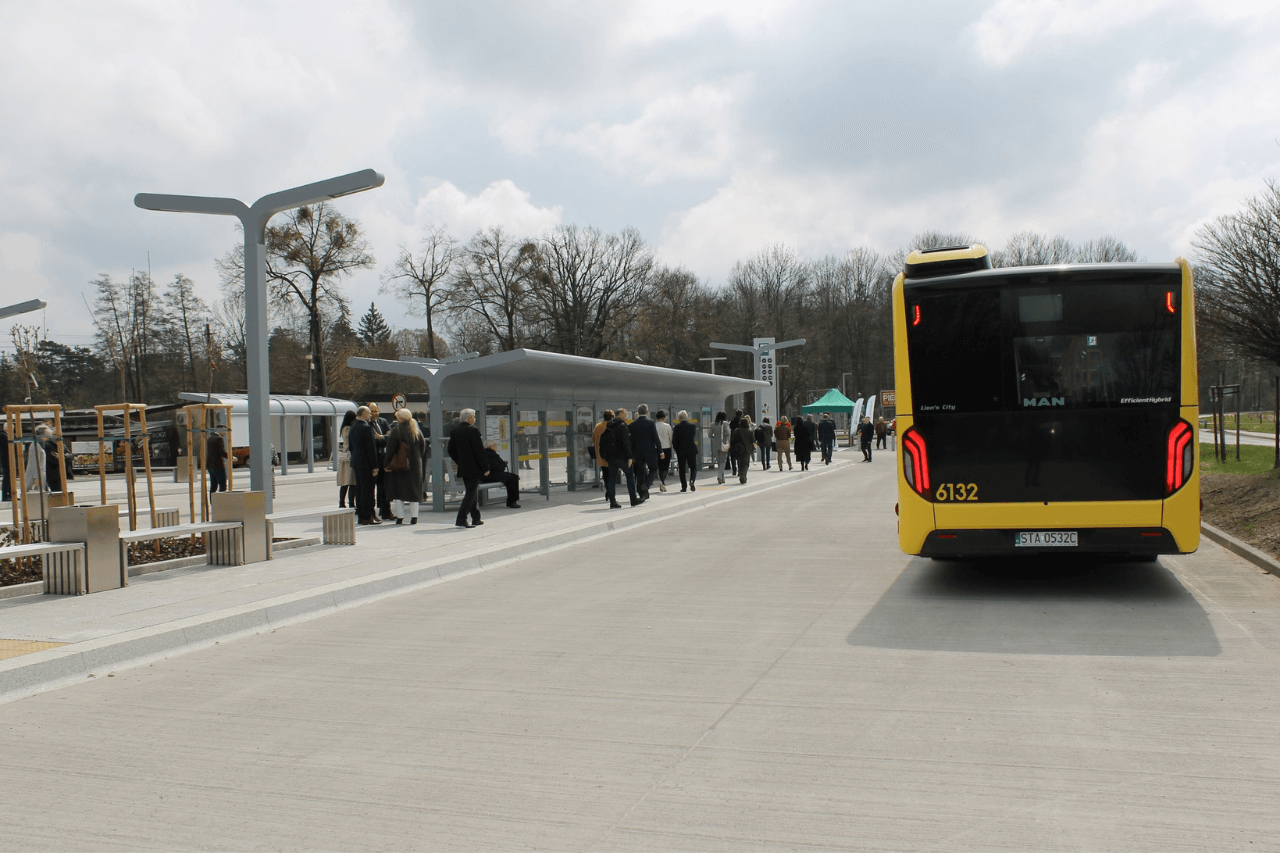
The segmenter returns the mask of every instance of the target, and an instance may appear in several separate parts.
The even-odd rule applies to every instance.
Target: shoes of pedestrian
[[[724,484],[725,482],[724,478],[722,477],[718,477],[717,479],[717,483],[720,484]]]
[[[478,519],[474,519],[471,523],[473,527],[474,526],[480,526],[484,524],[483,520]]]
[[[691,483],[690,485],[690,489],[693,491],[696,491],[696,485],[695,485]]]
[[[379,525],[383,523],[379,518],[373,517],[375,518],[372,518],[370,523],[374,525]]]
[[[418,522],[418,517],[415,516],[410,519],[410,525],[416,525]]]
[[[686,488],[682,488],[680,492],[685,493],[689,490]]]
[[[630,501],[630,505],[633,507],[640,505],[642,501],[638,499]]]
[[[471,529],[472,525],[465,522],[455,523],[456,527],[464,529]]]
[[[666,491],[667,493],[667,489],[665,485],[660,483],[660,491],[665,493]]]
[[[398,517],[397,517],[395,522],[397,525],[401,525],[403,523],[403,519]]]
[[[611,509],[622,508],[621,504],[615,501],[614,502],[610,502],[609,506]]]
[[[509,508],[513,508],[516,509],[520,508],[520,504],[513,502],[509,502],[505,505]]]
[[[362,519],[358,521],[358,524],[363,525],[373,525],[375,522],[371,519]]]

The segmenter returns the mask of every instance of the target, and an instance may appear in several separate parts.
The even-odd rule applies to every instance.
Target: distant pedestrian
[[[519,467],[523,470],[533,470],[529,460],[522,458],[529,455],[531,437],[527,435],[524,427],[518,427],[516,435],[517,449],[517,453],[519,458]]]
[[[371,401],[368,405],[371,413],[370,424],[374,432],[380,473],[376,481],[376,501],[378,513],[382,520],[391,520],[395,518],[390,507],[390,493],[384,468],[387,436],[390,429],[390,424],[386,419],[380,416],[378,405]]]
[[[608,424],[600,439],[600,452],[608,462],[608,477],[606,481],[606,495],[610,508],[622,508],[616,499],[616,488],[619,477],[625,476],[632,508],[643,502],[638,493],[635,474],[633,470],[634,457],[629,429],[626,420],[627,411],[620,408]],[[606,410],[606,415],[611,414]]]
[[[355,500],[358,522],[364,525],[381,524],[376,515],[375,485],[381,466],[376,443],[376,435],[370,422],[372,415],[370,407],[362,406],[357,411],[355,420],[351,426],[349,436],[350,463],[356,479]]]
[[[520,476],[507,470],[507,463],[497,451],[497,441],[490,441],[486,446],[486,457],[489,467],[488,473],[483,477],[482,481],[488,483],[499,483],[505,485],[507,494],[506,506],[513,509],[521,507],[518,501]]]
[[[755,439],[763,471],[771,468],[770,456],[771,446],[773,442],[772,428],[768,418],[763,418],[760,426],[755,429]]]
[[[725,483],[725,469],[730,459],[730,450],[732,433],[725,411],[720,411],[716,415],[711,434],[717,466],[717,481],[720,485]]]
[[[356,504],[355,489],[357,483],[354,471],[351,464],[350,437],[351,426],[356,421],[356,411],[348,410],[344,416],[341,427],[338,447],[336,453],[336,479],[339,490],[339,507],[346,507],[348,497],[350,493],[350,505],[354,508]]]
[[[424,481],[426,450],[426,440],[409,410],[403,408],[396,411],[395,418],[397,422],[388,432],[384,467],[389,498],[392,503],[392,513],[399,525],[408,516],[411,525],[416,525],[424,492]]]
[[[12,477],[9,465],[9,442],[7,430],[0,428],[0,501],[9,502],[12,498]]]
[[[212,430],[207,441],[206,454],[206,469],[208,474],[210,486],[210,494],[227,491],[227,449],[223,436],[216,430]]]
[[[25,463],[23,487],[28,491],[45,491],[48,487],[46,476],[47,455],[44,446],[45,439],[52,434],[51,428],[46,425],[42,424],[35,428],[33,439],[28,446]]]
[[[741,421],[744,413],[740,409],[735,411],[734,415],[729,422],[729,428],[731,436],[741,425]],[[730,470],[736,476],[737,470],[738,459],[734,454],[730,453],[729,458]]]
[[[886,448],[887,436],[888,431],[887,426],[882,417],[877,420],[875,425],[876,449]]]
[[[687,411],[682,410],[677,415],[677,423],[672,429],[672,446],[677,458],[677,465],[681,483],[681,491],[684,492],[688,489],[697,490],[695,484],[698,466],[697,426],[689,420]]]
[[[636,417],[629,425],[631,444],[631,455],[633,459],[633,468],[638,490],[642,501],[649,499],[649,492],[656,474],[660,451],[660,438],[654,421],[649,418],[647,405],[642,403],[637,408]]]
[[[860,448],[864,457],[864,462],[872,462],[872,442],[875,432],[875,428],[871,423],[869,418],[864,417],[859,425],[857,430],[860,440]]]
[[[738,459],[738,474],[740,483],[745,484],[755,443],[755,436],[750,417],[744,414],[739,421],[739,427],[732,432],[730,454]]]
[[[788,418],[784,415],[774,429],[774,438],[776,446],[778,466],[781,471],[782,463],[785,456],[788,471],[793,469],[791,445],[792,430]]]
[[[833,457],[836,441],[835,423],[830,418],[829,413],[822,413],[822,419],[818,425],[818,438],[820,443],[822,458],[825,464],[829,465]]]
[[[659,449],[658,472],[660,491],[664,492],[668,491],[665,484],[669,471],[673,453],[672,443],[673,439],[673,426],[666,421],[667,416],[665,411],[658,411],[655,416],[655,425],[658,432],[660,445]]]
[[[793,441],[795,458],[802,471],[808,471],[814,445],[812,435],[804,419],[797,421],[793,433]]]
[[[457,466],[458,476],[464,483],[464,496],[455,521],[456,526],[466,529],[483,524],[478,506],[478,489],[481,478],[489,474],[488,462],[479,430],[475,426],[476,414],[473,408],[465,408],[460,413],[460,422],[450,435],[448,449],[449,456]]]

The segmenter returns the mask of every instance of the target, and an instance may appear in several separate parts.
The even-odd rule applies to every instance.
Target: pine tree
[[[391,341],[392,330],[374,304],[371,302],[369,309],[362,317],[357,328],[357,334],[364,345],[369,348],[379,347]]]

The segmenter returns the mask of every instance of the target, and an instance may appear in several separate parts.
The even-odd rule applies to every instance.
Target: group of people
[[[427,464],[432,450],[425,426],[406,407],[395,411],[394,425],[381,416],[377,404],[370,403],[346,414],[341,427],[337,469],[340,507],[354,506],[359,525],[375,525],[387,522],[417,524],[425,489]],[[484,443],[475,424],[475,409],[464,409],[450,435],[446,451],[456,466],[457,477],[464,485],[464,497],[457,518],[457,526],[467,528],[482,524],[478,503],[478,491],[480,482],[502,483],[507,489],[507,507],[519,509],[519,476],[509,471],[494,442]]]
[[[684,409],[677,413],[675,425],[667,423],[667,413],[659,410],[651,420],[646,403],[636,407],[636,417],[629,421],[629,412],[624,408],[604,410],[600,421],[593,430],[592,439],[596,462],[600,466],[605,485],[606,500],[611,508],[622,508],[615,495],[619,479],[625,477],[631,506],[636,506],[649,499],[651,489],[656,477],[660,491],[666,492],[671,460],[675,458],[682,491],[696,490],[696,475],[698,464],[697,428]]]

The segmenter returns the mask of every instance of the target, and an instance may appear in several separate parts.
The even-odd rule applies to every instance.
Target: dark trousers
[[[747,450],[738,460],[738,474],[740,482],[744,484],[747,482],[747,475],[750,467],[751,457],[751,452]]]
[[[682,490],[684,490],[696,480],[697,468],[697,457],[696,453],[677,453],[677,464]]]
[[[876,445],[875,443],[876,449],[887,448],[887,435],[878,435],[876,438]]]
[[[872,445],[870,440],[863,440],[860,444],[860,448],[864,456],[864,461],[870,461],[872,457]]]
[[[768,468],[770,464],[770,455],[771,447],[769,443],[758,444],[760,459],[763,468]]]
[[[634,461],[633,468],[636,484],[635,488],[641,496],[647,495],[655,472],[656,460],[648,460],[641,456],[637,456]]]
[[[375,478],[371,469],[364,468],[355,470],[356,483],[355,490],[355,502],[358,520],[364,521],[372,519],[374,514],[374,502]]]
[[[207,469],[210,485],[210,494],[221,491],[227,491],[227,474],[225,468],[219,466],[215,464]]]
[[[460,525],[465,524],[469,514],[472,521],[479,521],[481,516],[478,507],[478,487],[480,482],[479,478],[463,478],[465,490],[464,496],[456,518],[456,523]]]
[[[517,503],[519,498],[519,476],[509,472],[502,472],[502,473],[486,478],[485,482],[503,483],[506,487],[507,495],[506,503],[509,505]]]
[[[663,457],[658,460],[658,475],[660,482],[664,484],[669,473],[671,459],[673,452],[672,448],[667,448],[662,451]]]
[[[620,476],[625,475],[631,504],[635,505],[639,499],[637,493],[635,475],[632,469],[624,458],[607,460],[606,497],[610,503],[616,503],[616,487]]]
[[[830,440],[823,440],[821,443],[821,455],[824,462],[828,464],[832,461],[835,446],[835,442]]]

